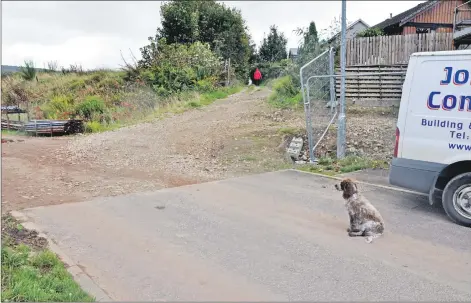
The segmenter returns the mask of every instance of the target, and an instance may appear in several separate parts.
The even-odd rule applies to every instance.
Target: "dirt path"
[[[49,138],[17,137],[14,142],[2,144],[2,212],[29,207],[83,201],[99,196],[111,196],[129,193],[190,184],[276,169],[286,165],[278,148],[283,137],[277,132],[282,127],[301,128],[304,124],[302,113],[285,110],[276,110],[269,107],[264,101],[270,92],[266,88],[250,92],[245,91],[216,102],[204,108],[192,110],[167,118],[120,129],[115,131],[82,136]]]
[[[223,179],[231,177],[276,170],[289,167],[290,163],[285,160],[283,141],[286,134],[291,132],[304,133],[305,123],[303,111],[281,110],[270,107],[266,101],[270,92],[267,87],[250,91],[244,91],[202,108],[192,110],[147,123],[143,123],[109,132],[71,137],[11,137],[15,141],[2,144],[2,212],[29,207],[84,201],[101,196],[110,196]],[[348,114],[347,127],[347,137],[349,149],[355,149],[368,156],[377,157],[383,155],[386,159],[393,153],[395,118],[381,110],[352,109]],[[325,155],[329,151],[335,151],[336,131],[333,126],[318,149],[318,156]],[[322,133],[327,123],[313,115],[313,124],[317,123]]]

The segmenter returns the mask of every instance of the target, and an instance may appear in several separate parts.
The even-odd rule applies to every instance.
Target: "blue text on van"
[[[444,96],[441,100],[437,100],[438,98],[433,99],[435,95],[439,95],[442,93],[438,91],[432,91],[429,95],[427,101],[427,105],[430,110],[438,110],[440,109],[448,111],[458,108],[458,111],[462,111],[466,110],[471,112],[471,95],[466,96],[466,95],[457,96],[449,94]],[[440,85],[449,85],[451,84],[456,86],[469,85],[470,77],[469,71],[465,69],[461,69],[457,70],[453,73],[453,67],[445,67],[444,72],[445,70],[446,75],[444,80],[440,81]]]

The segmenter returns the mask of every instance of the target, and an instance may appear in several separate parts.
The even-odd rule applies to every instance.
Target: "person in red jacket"
[[[254,78],[254,83],[257,87],[260,83],[262,78],[262,75],[259,69],[257,67],[254,73],[253,80]]]

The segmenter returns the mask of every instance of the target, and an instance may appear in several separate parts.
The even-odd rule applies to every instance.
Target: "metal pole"
[[[340,99],[340,113],[338,119],[337,149],[337,158],[341,159],[345,157],[346,141],[346,117],[345,113],[346,109],[345,96],[345,80],[346,58],[346,0],[342,0],[342,17],[341,40],[341,59],[340,57],[341,65],[341,76]]]
[[[307,103],[305,109],[306,110],[308,137],[309,157],[310,158],[309,162],[311,163],[315,163],[316,161],[314,154],[313,143],[312,124],[312,120],[311,113],[312,113],[311,109],[310,94],[310,90],[309,83],[308,81],[306,87],[306,91],[307,99],[306,97]]]
[[[332,115],[334,107],[336,107],[336,100],[335,83],[335,79],[333,76],[331,77],[330,78],[330,112]],[[334,63],[334,59],[335,53],[333,47],[331,47],[329,51],[329,71],[330,75],[335,75],[334,74],[335,72]]]

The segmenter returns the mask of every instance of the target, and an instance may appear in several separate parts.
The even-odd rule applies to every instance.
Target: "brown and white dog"
[[[358,188],[355,182],[350,179],[345,179],[339,184],[335,184],[336,189],[343,192],[343,196],[350,220],[350,226],[347,230],[350,237],[361,236],[366,237],[366,242],[371,243],[375,237],[376,238],[382,235],[384,231],[384,220],[379,212],[369,201],[358,192]]]

